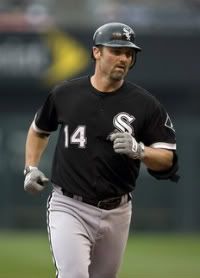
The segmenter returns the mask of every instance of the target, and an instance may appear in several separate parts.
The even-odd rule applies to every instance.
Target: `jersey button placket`
[[[98,180],[100,179],[100,175],[98,174],[96,162],[98,158],[99,154],[98,155],[99,150],[98,145],[98,135],[99,131],[101,128],[103,124],[101,120],[102,118],[102,114],[104,113],[103,102],[102,96],[98,96],[98,101],[96,117],[96,122],[94,134],[95,134],[94,151],[93,161],[94,163],[94,182],[95,190],[98,191],[97,184],[98,186]]]

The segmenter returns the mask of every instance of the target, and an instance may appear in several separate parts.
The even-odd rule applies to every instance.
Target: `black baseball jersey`
[[[36,114],[33,126],[37,132],[50,133],[54,131],[59,127],[59,133],[52,166],[52,182],[71,193],[92,199],[102,199],[120,195],[130,192],[134,189],[140,166],[140,161],[131,159],[128,156],[115,153],[113,149],[113,144],[109,139],[109,135],[116,130],[123,132],[129,132],[135,137],[138,142],[142,142],[147,146],[175,150],[176,146],[175,133],[169,116],[158,100],[142,88],[129,82],[125,82],[120,89],[110,93],[103,93],[93,88],[90,82],[90,78],[88,76],[65,82],[54,88],[47,98],[44,104]]]

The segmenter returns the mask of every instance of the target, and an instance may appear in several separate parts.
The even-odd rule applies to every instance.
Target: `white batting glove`
[[[121,154],[125,154],[129,156],[130,158],[135,159],[142,159],[144,155],[144,145],[142,142],[138,143],[134,137],[132,137],[130,133],[124,132],[113,132],[109,137],[110,139],[113,143],[113,148],[115,152]]]
[[[30,193],[35,194],[43,190],[48,185],[49,179],[36,167],[32,167],[30,166],[26,168],[24,172],[25,177],[24,184],[24,189],[25,191]]]

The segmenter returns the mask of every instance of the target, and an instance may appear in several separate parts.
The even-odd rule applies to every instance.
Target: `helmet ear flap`
[[[133,68],[135,66],[137,58],[137,52],[139,51],[134,51],[136,52],[132,52],[134,53],[132,57],[132,62],[129,68],[129,70]]]

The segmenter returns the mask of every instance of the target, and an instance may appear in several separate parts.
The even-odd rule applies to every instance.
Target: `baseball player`
[[[50,134],[60,128],[52,165],[51,183],[53,189],[48,201],[48,214],[47,219],[49,238],[58,278],[116,278],[123,256],[128,236],[132,210],[131,194],[134,190],[141,163],[145,165],[149,173],[158,179],[169,179],[177,181],[177,174],[178,166],[177,161],[175,131],[169,116],[159,101],[147,91],[137,85],[125,80],[126,75],[136,62],[136,57],[141,48],[135,44],[135,34],[133,29],[123,23],[111,22],[99,27],[94,34],[93,41],[92,56],[95,62],[94,74],[61,83],[52,90],[44,103],[37,112],[28,132],[26,143],[26,153],[24,190],[33,193],[41,192],[48,185],[48,179],[38,167],[43,153],[47,146]]]

